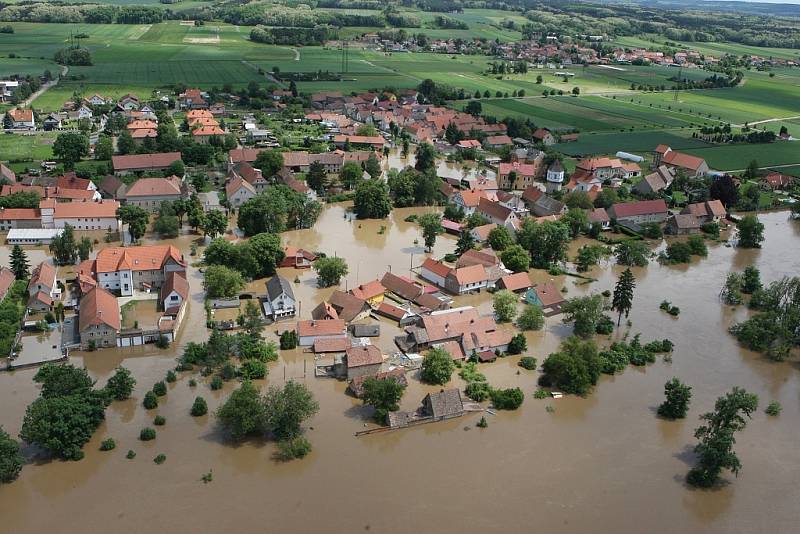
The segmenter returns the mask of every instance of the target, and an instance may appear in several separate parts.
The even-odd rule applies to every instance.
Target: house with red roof
[[[710,169],[705,160],[699,157],[673,150],[667,145],[661,144],[655,150],[653,165],[654,168],[663,165],[683,172],[689,176],[694,176],[698,177],[707,175]]]
[[[139,154],[133,155],[118,155],[112,156],[112,164],[114,169],[114,173],[118,176],[122,176],[130,174],[158,171],[165,171],[174,161],[181,161],[181,152],[169,152],[167,153]]]
[[[182,180],[178,177],[173,175],[167,178],[140,178],[128,187],[125,193],[125,204],[138,206],[151,213],[157,213],[161,204],[165,201],[175,201],[184,198],[184,188]]]
[[[527,291],[533,285],[527,272],[520,272],[504,276],[500,278],[496,285],[500,289],[505,289],[512,292],[519,293]]]
[[[695,216],[699,220],[701,224],[706,223],[714,222],[718,223],[727,216],[727,211],[721,201],[717,199],[713,200],[689,204],[682,210],[681,214],[689,214]]]
[[[420,268],[420,276],[424,279],[434,284],[439,287],[444,288],[445,286],[445,281],[452,269],[440,261],[430,258],[426,258]]]
[[[82,349],[109,347],[116,347],[119,333],[121,329],[121,321],[120,308],[116,297],[109,291],[101,287],[93,287],[81,299],[79,313],[79,331]]]
[[[548,146],[555,144],[556,140],[551,131],[545,128],[538,128],[532,135],[534,140]]]
[[[292,267],[298,269],[304,269],[311,268],[313,262],[316,261],[317,257],[314,253],[301,248],[289,246],[284,247],[284,259],[279,263],[278,267]]]
[[[99,286],[112,291],[118,292],[123,296],[132,296],[136,290],[147,292],[160,289],[165,283],[171,272],[186,272],[186,263],[183,256],[177,248],[171,245],[144,245],[129,247],[112,247],[100,249],[92,263],[85,267],[97,281]]]
[[[357,377],[364,376],[371,376],[376,374],[380,371],[383,360],[383,356],[380,348],[374,345],[358,345],[347,348],[345,352],[345,360],[347,372],[347,379],[351,380]]]
[[[476,264],[450,270],[445,279],[444,288],[449,292],[456,295],[477,292],[488,287],[490,278],[484,265]]]
[[[297,326],[297,330],[299,341],[299,346],[313,346],[318,339],[347,338],[346,325],[344,320],[340,319],[329,319],[327,320],[306,320],[298,321]]]
[[[668,207],[663,199],[649,200],[618,203],[611,206],[607,211],[611,219],[621,224],[627,223],[638,225],[649,223],[661,223],[665,221],[669,214]]]
[[[499,163],[498,168],[497,178],[498,186],[502,189],[506,189],[523,190],[533,184],[540,171],[541,159],[537,159],[534,163],[522,163],[518,161],[510,163]]]
[[[528,290],[525,297],[525,301],[529,304],[537,305],[541,307],[545,316],[551,316],[561,313],[561,307],[566,301],[561,292],[551,283],[544,283],[536,286]]]

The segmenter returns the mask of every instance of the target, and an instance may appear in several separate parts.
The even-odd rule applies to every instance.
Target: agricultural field
[[[55,134],[47,133],[39,133],[35,135],[0,134],[0,151],[3,161],[11,161],[11,167],[17,169],[14,162],[35,160],[37,161],[46,160],[52,158],[52,145],[55,140]],[[23,163],[20,167],[26,167]]]
[[[747,144],[725,145],[685,150],[686,152],[705,159],[711,168],[726,171],[737,171],[744,170],[752,160],[757,161],[760,167],[800,164],[800,142],[794,141],[790,142],[778,142],[767,144]]]
[[[713,145],[691,137],[689,131],[675,130],[653,130],[649,131],[594,133],[581,133],[578,142],[554,144],[555,149],[565,154],[573,156],[584,156],[608,154],[613,154],[619,151],[635,153],[643,156],[652,151],[660,144],[668,144],[674,149],[679,150],[707,148]]]
[[[696,42],[689,43],[670,41],[678,48],[689,50],[694,50],[705,55],[720,57],[726,54],[739,55],[755,55],[796,60],[800,58],[800,51],[794,49],[780,48],[758,47],[729,42],[722,43],[716,42],[708,42],[704,43]],[[644,37],[618,37],[610,44],[631,48],[646,48],[663,46],[667,41],[663,36],[648,35]]]

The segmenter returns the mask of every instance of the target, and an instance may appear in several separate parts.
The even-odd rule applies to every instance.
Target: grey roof
[[[463,413],[463,404],[459,389],[451,389],[441,391],[437,393],[431,393],[427,396],[429,402],[425,403],[429,406],[431,413],[429,414],[436,418],[457,415]]]
[[[294,300],[294,296],[292,288],[289,282],[284,278],[278,275],[274,275],[266,284],[268,296],[271,301],[273,300],[282,294],[285,294]]]
[[[376,324],[355,324],[350,326],[351,331],[355,337],[378,337],[380,334],[380,325]]]
[[[563,203],[553,198],[543,194],[534,204],[534,213],[539,216],[560,214],[564,207]]]

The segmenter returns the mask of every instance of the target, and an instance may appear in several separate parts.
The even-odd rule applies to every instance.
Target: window
[[[178,301],[179,299],[180,298],[176,295],[171,295],[170,298],[171,301]]]

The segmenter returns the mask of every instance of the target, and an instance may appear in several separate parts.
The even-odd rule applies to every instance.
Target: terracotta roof
[[[364,311],[367,306],[366,301],[351,294],[336,289],[330,296],[328,301],[336,310],[340,319],[349,322],[353,320]]]
[[[33,208],[6,208],[4,209],[0,209],[0,220],[36,220],[40,218],[39,212]]]
[[[551,136],[551,132],[547,129],[543,128],[538,128],[532,135],[533,138],[541,140],[544,139],[549,133]]]
[[[610,218],[607,213],[605,209],[601,207],[602,208],[595,208],[588,213],[588,219],[590,223],[599,223],[610,222]]]
[[[724,217],[727,215],[727,211],[721,201],[717,199],[711,200],[706,202],[708,209],[712,215],[719,217]]]
[[[430,293],[424,293],[415,299],[414,298],[413,302],[418,305],[429,310],[434,311],[441,309],[445,303],[437,297]]]
[[[507,135],[499,135],[495,136],[488,136],[486,139],[486,144],[494,146],[501,145],[509,145],[513,143],[512,139]]]
[[[70,218],[116,218],[116,213],[121,204],[115,200],[103,200],[100,201],[62,202],[55,203],[55,210],[53,215],[55,219]]]
[[[463,205],[469,207],[477,207],[479,204],[481,198],[486,198],[487,196],[485,191],[481,190],[463,190],[458,192],[462,199]]]
[[[52,306],[53,300],[48,293],[46,293],[43,291],[38,291],[32,298],[32,300],[45,304],[48,306]]]
[[[157,129],[136,129],[130,134],[133,139],[157,138],[158,134]]]
[[[243,148],[237,148],[229,151],[229,158],[232,163],[236,163],[244,161],[249,162],[254,162],[256,159],[258,154],[267,149]]]
[[[122,269],[130,269],[134,271],[161,269],[169,259],[180,265],[185,267],[183,256],[177,248],[171,245],[148,245],[144,246],[124,247],[113,247],[100,249],[97,254],[95,266],[95,272],[99,273],[108,272],[115,272]]]
[[[92,180],[77,177],[74,172],[69,172],[57,178],[56,187],[62,189],[69,189],[88,190]]]
[[[100,287],[95,287],[83,296],[80,301],[79,320],[79,325],[81,332],[90,326],[105,324],[118,332],[121,328],[120,309],[116,298],[112,293]]]
[[[460,343],[454,340],[450,340],[436,347],[445,351],[450,355],[453,360],[463,360],[465,356],[463,349]]]
[[[346,326],[344,320],[340,319],[331,319],[327,320],[310,320],[298,321],[298,326],[297,330],[300,337],[317,336],[321,336],[344,335]]]
[[[367,300],[384,294],[386,289],[384,287],[378,279],[362,284],[350,290],[351,294],[360,299]]]
[[[690,214],[678,214],[673,216],[674,222],[676,227],[680,229],[696,229],[701,227],[700,219],[696,215]]]
[[[203,126],[193,130],[192,135],[196,137],[201,136],[206,136],[223,135],[226,133],[218,126]]]
[[[153,168],[163,168],[168,167],[171,163],[181,160],[181,152],[170,152],[168,153],[140,154],[141,155],[122,155],[112,156],[112,163],[115,170],[143,170]]]
[[[182,301],[187,301],[189,294],[189,285],[187,280],[183,271],[174,271],[168,273],[165,281],[161,288],[160,297],[162,301],[174,291],[181,297]]]
[[[498,202],[494,202],[486,198],[482,198],[479,200],[478,211],[494,219],[501,221],[507,221],[513,214],[513,210]]]
[[[252,195],[256,195],[256,191],[254,187],[247,181],[243,179],[240,176],[236,175],[230,179],[226,182],[225,187],[226,196],[230,198],[238,191],[242,188],[247,189]]]
[[[663,154],[670,150],[671,150],[669,146],[665,144],[661,144],[656,147],[655,152],[661,154]]]
[[[376,313],[385,316],[394,320],[399,321],[409,313],[407,310],[396,305],[392,304],[385,299],[378,307],[376,310]]]
[[[213,118],[213,114],[207,110],[189,110],[186,115],[187,119],[206,118]]]
[[[483,225],[473,228],[472,230],[478,237],[480,241],[486,241],[491,230],[497,227],[497,224],[493,223]]]
[[[477,264],[478,265],[473,265],[456,269],[452,273],[460,287],[461,286],[468,284],[476,283],[488,280],[488,275],[483,265]]]
[[[535,202],[545,194],[542,190],[537,187],[531,185],[526,188],[522,194],[522,199],[531,203]]]
[[[470,249],[460,256],[456,263],[456,267],[459,268],[476,265],[491,266],[498,265],[500,261],[491,249],[485,249],[480,251],[475,249]]]
[[[137,197],[158,196],[181,195],[181,185],[180,181],[177,177],[173,176],[168,178],[142,178],[134,182],[128,189],[126,193],[126,198]]]
[[[452,269],[446,265],[439,261],[435,260],[431,258],[426,258],[421,267],[433,273],[434,274],[444,278],[450,273]]]
[[[668,213],[667,205],[663,199],[652,200],[638,201],[614,204],[611,209],[615,218],[629,217],[657,213]]]
[[[502,176],[506,175],[513,171],[514,172],[521,176],[535,176],[538,171],[538,166],[534,164],[527,164],[516,162],[511,163],[500,163],[498,169],[498,174]]]
[[[520,272],[505,276],[500,279],[499,284],[504,288],[511,291],[517,291],[531,287],[532,284],[529,276],[527,272]]]
[[[40,283],[51,289],[55,286],[56,268],[48,262],[42,262],[34,269],[29,280],[29,288]]]
[[[0,301],[4,298],[15,279],[14,273],[9,268],[2,266],[4,267],[0,267]]]
[[[546,283],[536,286],[534,289],[543,307],[549,307],[564,302],[565,300],[561,292],[551,283]]]
[[[341,337],[337,338],[319,338],[314,341],[313,348],[314,353],[344,352],[345,351],[352,346],[351,340],[346,337]]]
[[[32,109],[18,109],[16,108],[7,112],[12,117],[15,122],[33,122],[33,113]]]
[[[379,364],[383,362],[383,358],[381,350],[376,346],[372,345],[353,346],[346,350],[347,364],[348,369],[362,366]]]
[[[356,397],[361,398],[363,395],[363,385],[366,380],[370,378],[374,378],[378,380],[382,380],[391,379],[395,380],[403,386],[407,386],[407,380],[405,374],[406,370],[401,367],[389,371],[376,373],[375,375],[364,375],[355,377],[350,381],[349,386],[350,389]]]
[[[151,129],[155,130],[158,126],[157,122],[150,120],[134,120],[127,124],[127,129],[131,130],[144,129]]]
[[[705,163],[704,159],[680,152],[670,151],[662,156],[662,162],[667,164],[692,170],[696,170]]]

